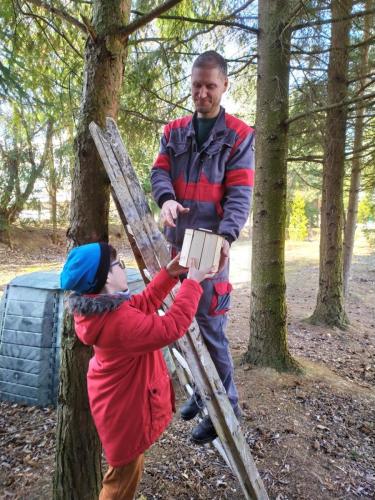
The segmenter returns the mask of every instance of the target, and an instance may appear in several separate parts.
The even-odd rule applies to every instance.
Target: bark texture
[[[87,40],[85,51],[84,82],[77,136],[75,141],[76,159],[73,176],[71,214],[71,223],[68,233],[71,247],[93,241],[108,241],[109,182],[89,131],[88,125],[92,120],[104,127],[106,116],[117,118],[121,85],[123,80],[124,66],[126,54],[126,39],[121,35],[108,35],[129,22],[131,0],[94,0],[92,25],[95,30]],[[91,500],[98,497],[101,481],[101,447],[91,417],[87,398],[86,375],[89,360],[92,354],[91,349],[82,345],[76,337],[71,319],[66,316],[62,337],[62,353],[58,410],[56,468],[54,480],[54,499],[75,500]]]
[[[349,322],[344,308],[343,279],[343,183],[345,171],[345,144],[347,113],[347,105],[327,110],[325,134],[321,218],[319,285],[316,308],[311,318],[311,323],[345,328]],[[333,0],[331,4],[332,18],[337,19],[343,18],[344,20],[333,23],[331,29],[331,49],[328,70],[327,104],[344,101],[347,95],[348,50],[351,21],[347,17],[351,14],[352,0]]]
[[[106,116],[117,118],[121,85],[123,80],[124,64],[126,53],[126,39],[119,35],[106,35],[129,22],[130,0],[95,0],[93,4],[93,26],[95,30],[95,38],[89,37],[86,44],[83,92],[77,134],[75,141],[76,159],[73,177],[71,211],[71,223],[68,233],[72,246],[86,243],[92,241],[108,241],[108,221],[110,188],[108,179],[88,128],[89,122],[94,121],[100,126],[104,127]]]
[[[352,259],[357,220],[358,208],[358,203],[361,179],[361,157],[360,152],[363,140],[364,116],[365,108],[360,101],[356,107],[356,111],[354,145],[354,153],[352,163],[349,198],[344,234],[344,255],[343,268],[344,290],[344,295],[347,295]],[[368,73],[369,49],[369,44],[367,43],[361,47],[360,56],[359,77],[360,75],[359,87],[357,92],[359,96],[364,93],[368,80],[365,75]],[[373,16],[369,15],[365,17],[364,26],[364,40],[369,37],[373,22]],[[366,5],[366,10],[370,10],[374,3],[374,0],[367,0]]]
[[[259,5],[258,73],[257,92],[256,145],[256,165],[253,218],[252,271],[250,338],[245,360],[257,365],[268,366],[281,370],[297,369],[298,365],[288,352],[287,341],[285,283],[284,256],[286,217],[287,127],[284,123],[288,116],[288,98],[290,46],[289,15],[295,2],[286,1],[264,0]]]

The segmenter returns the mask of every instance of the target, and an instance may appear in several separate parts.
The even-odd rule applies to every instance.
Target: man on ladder
[[[193,63],[191,78],[191,91],[196,113],[170,122],[165,126],[159,153],[152,168],[151,179],[153,196],[161,209],[161,215],[165,228],[165,235],[171,246],[173,256],[181,249],[185,228],[207,229],[224,236],[219,272],[211,279],[205,280],[202,284],[204,292],[200,302],[196,318],[203,338],[225,388],[230,402],[237,417],[241,415],[238,399],[238,394],[233,378],[233,364],[226,335],[227,315],[232,287],[229,281],[229,251],[231,243],[236,240],[249,215],[254,175],[254,129],[225,111],[220,104],[222,96],[228,87],[227,66],[225,59],[215,51],[209,51],[200,55]],[[210,418],[206,416],[193,431],[192,440],[200,445],[216,439],[217,434]],[[194,395],[181,407],[182,419],[189,420],[195,417],[203,405],[200,395],[196,390]]]

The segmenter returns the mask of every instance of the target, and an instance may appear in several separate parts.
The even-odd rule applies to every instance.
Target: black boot
[[[193,394],[189,400],[181,406],[180,413],[182,419],[187,421],[193,419],[199,412],[203,407],[203,404],[201,399],[199,395],[197,394]]]
[[[207,414],[202,420],[198,425],[198,426],[193,429],[192,434],[192,440],[197,444],[205,444],[210,442],[217,438],[217,434],[215,429],[209,416]]]

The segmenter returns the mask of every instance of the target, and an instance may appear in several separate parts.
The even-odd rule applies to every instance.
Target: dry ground
[[[304,375],[280,374],[270,369],[256,369],[240,362],[247,347],[249,331],[249,242],[244,240],[235,245],[232,251],[232,280],[235,286],[229,332],[237,382],[244,413],[243,430],[270,497],[274,499],[346,499],[375,498],[375,256],[361,238],[357,244],[347,308],[352,326],[345,332],[309,325],[305,318],[313,311],[318,277],[318,242],[287,243],[287,288],[289,319],[289,347],[305,369]],[[176,417],[168,430],[147,455],[145,472],[138,498],[149,499],[242,499],[237,481],[211,446],[197,447],[190,442],[189,435],[194,423],[184,423]],[[55,410],[0,403],[0,498],[49,499],[53,467]],[[0,287],[16,274],[43,268],[58,268],[63,260],[64,247],[50,245],[48,230],[28,232],[19,231],[13,252],[0,247]],[[122,248],[127,260],[132,260],[128,250]],[[117,246],[120,240],[114,231],[113,240]]]

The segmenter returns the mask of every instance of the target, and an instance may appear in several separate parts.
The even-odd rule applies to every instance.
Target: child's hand
[[[178,253],[175,258],[168,263],[166,267],[167,272],[168,272],[171,277],[177,277],[181,274],[187,273],[188,272],[188,268],[184,267],[179,264],[180,253]]]
[[[194,280],[200,283],[205,279],[211,277],[215,274],[214,269],[216,268],[212,267],[208,269],[206,269],[198,270],[196,266],[197,264],[196,259],[191,259],[191,261],[187,278],[190,279]]]

